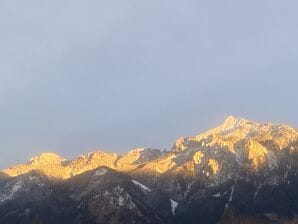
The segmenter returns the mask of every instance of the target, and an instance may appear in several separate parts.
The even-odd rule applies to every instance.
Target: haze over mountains
[[[134,149],[123,155],[100,151],[92,152],[72,160],[67,160],[53,153],[43,153],[31,159],[27,164],[23,164],[2,170],[0,182],[0,223],[36,223],[167,223],[171,224],[186,223],[298,223],[298,180],[297,176],[298,160],[298,130],[285,125],[260,123],[230,116],[219,126],[199,135],[177,139],[171,149],[162,151],[151,148],[144,148]]]

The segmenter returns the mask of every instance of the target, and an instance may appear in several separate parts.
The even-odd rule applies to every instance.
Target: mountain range
[[[178,138],[171,149],[161,151],[153,148],[139,148],[131,150],[123,155],[101,151],[96,151],[72,160],[67,160],[53,153],[43,153],[33,158],[27,163],[5,169],[0,172],[0,223],[10,224],[21,223],[57,224],[62,223],[131,224],[165,224],[200,223],[204,224],[227,223],[298,223],[298,179],[297,175],[298,161],[298,130],[282,124],[260,123],[229,116],[222,124],[197,136]]]

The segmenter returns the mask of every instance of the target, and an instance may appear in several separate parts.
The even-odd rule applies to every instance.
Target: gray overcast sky
[[[84,1],[68,0],[32,1],[0,0],[0,153],[0,168],[26,161],[34,155],[43,151],[52,151],[69,158],[97,149],[104,149],[108,151],[123,152],[133,147],[148,146],[163,148],[170,148],[177,137],[197,134],[218,124],[228,115],[232,114],[254,120],[287,123],[294,127],[298,128],[298,1],[256,0],[245,1],[155,0],[131,0]]]

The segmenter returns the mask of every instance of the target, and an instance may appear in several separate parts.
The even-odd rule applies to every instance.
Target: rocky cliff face
[[[298,195],[295,190],[298,186],[297,170],[298,166],[298,131],[285,125],[258,123],[231,116],[227,118],[223,124],[200,135],[178,139],[170,150],[162,152],[156,149],[148,148],[133,149],[126,154],[122,155],[100,151],[90,153],[73,160],[66,160],[55,154],[45,153],[33,158],[29,163],[3,170],[0,177],[0,223],[18,223],[14,217],[25,219],[30,223],[33,219],[43,223],[58,223],[57,220],[66,220],[72,223],[225,223],[293,223],[298,222]],[[48,209],[52,214],[52,222],[44,212]],[[55,206],[61,208],[55,211]]]

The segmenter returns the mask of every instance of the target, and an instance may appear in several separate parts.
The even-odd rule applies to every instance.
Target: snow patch
[[[95,176],[99,176],[104,175],[107,171],[107,169],[103,168],[99,170],[98,169],[95,173]]]
[[[216,197],[220,197],[221,193],[220,195],[220,192],[211,196]]]
[[[225,208],[228,208],[229,207],[229,203],[232,202],[233,198],[234,188],[234,186],[232,186],[231,189],[230,197],[229,197],[228,201],[225,206]]]
[[[124,206],[125,204],[125,199],[121,194],[118,200],[119,206]]]
[[[171,208],[173,216],[175,215],[175,211],[178,205],[178,202],[174,201],[175,200],[170,199],[171,204]]]
[[[258,193],[262,187],[262,185],[258,186],[258,187],[254,195],[254,198],[256,198],[258,194]]]
[[[231,189],[231,193],[229,199],[228,203],[229,201],[230,203],[233,199],[234,187],[234,186],[232,186]]]
[[[152,190],[150,189],[144,185],[139,182],[135,180],[132,180],[133,183],[138,186],[142,188],[143,190],[151,192],[150,191]]]
[[[19,180],[21,181],[17,181],[12,187],[11,190],[8,195],[4,195],[0,198],[0,202],[2,202],[13,199],[14,195],[21,189],[23,188],[24,184],[22,180]]]

